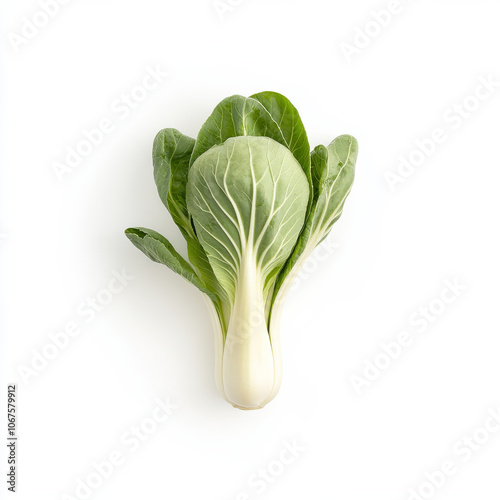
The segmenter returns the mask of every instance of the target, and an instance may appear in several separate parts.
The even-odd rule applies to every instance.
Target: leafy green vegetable
[[[308,138],[298,112],[284,96],[273,92],[261,92],[250,97],[234,96],[225,99],[218,105],[202,127],[195,141],[174,129],[163,129],[155,138],[153,148],[154,177],[160,197],[186,240],[189,262],[182,257],[162,235],[145,228],[127,228],[126,234],[133,244],[154,261],[164,264],[193,284],[206,295],[214,325],[217,351],[216,382],[223,395],[233,406],[244,409],[261,408],[274,398],[279,389],[281,378],[281,358],[279,340],[279,319],[286,294],[297,272],[314,249],[327,235],[340,216],[353,182],[358,148],[356,139],[347,135],[340,136],[327,146],[317,146],[310,154]]]

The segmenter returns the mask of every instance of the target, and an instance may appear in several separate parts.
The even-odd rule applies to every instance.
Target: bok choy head
[[[160,197],[186,240],[188,260],[184,259],[163,236],[152,230],[140,227],[127,229],[126,234],[133,244],[154,261],[164,264],[193,284],[204,294],[210,307],[216,338],[216,383],[221,393],[233,406],[243,409],[263,408],[277,394],[281,381],[281,362],[279,321],[284,298],[300,267],[318,244],[326,237],[341,214],[352,185],[358,148],[356,139],[347,135],[339,136],[327,146],[317,146],[311,153],[306,133],[298,112],[284,96],[273,92],[263,92],[250,97],[232,96],[222,101],[204,124],[195,141],[174,129],[165,129],[159,132],[153,143],[154,176]]]

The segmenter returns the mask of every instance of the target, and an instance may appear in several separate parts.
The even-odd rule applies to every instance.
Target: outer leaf
[[[199,132],[194,150],[191,159],[191,165],[202,154],[214,146],[225,142],[228,138],[242,136],[259,136],[272,138],[289,149],[303,168],[310,183],[311,172],[307,135],[297,110],[283,95],[273,92],[261,92],[249,98],[237,95],[226,98],[218,104]]]
[[[304,126],[297,110],[286,97],[276,92],[266,91],[250,96],[261,103],[269,113],[274,121],[278,124],[283,137],[283,144],[288,147],[302,167],[310,184],[311,191],[312,191],[311,176],[310,146]]]
[[[289,256],[296,242],[304,222],[309,196],[307,180],[299,164],[289,150],[271,139],[260,137],[240,137],[228,139],[224,144],[212,148],[202,156],[191,166],[187,189],[187,200],[189,211],[192,215],[198,236],[218,280],[234,301],[242,261],[251,257],[259,278],[256,286],[264,290]]]
[[[150,229],[139,227],[141,228],[130,228],[125,231],[126,235],[132,243],[154,262],[165,264],[170,269],[181,276],[194,285],[201,291],[209,296],[216,301],[217,297],[207,288],[194,271],[192,267],[173,247],[167,239],[157,232]]]
[[[358,151],[358,144],[355,138],[349,135],[342,135],[333,140],[328,147],[318,145],[311,154],[314,195],[313,205],[301,234],[292,254],[278,276],[274,290],[274,297],[276,297],[285,280],[303,254],[307,257],[322,240],[327,237],[333,225],[339,218],[342,213],[344,203],[351,189],[354,178],[354,169]]]
[[[183,234],[187,241],[188,253],[190,259],[195,268],[196,273],[213,295],[217,296],[224,300],[227,296],[217,281],[208,261],[208,259],[195,234],[187,208],[186,199],[186,186],[188,177],[189,161],[195,144],[195,140],[182,134],[175,129],[169,128],[159,132],[154,140],[153,151],[154,175],[160,197]]]
[[[327,148],[319,147],[314,150],[311,156],[315,191],[317,194],[312,221],[312,233],[321,233],[321,240],[328,234],[333,224],[341,215],[345,201],[352,187],[354,179],[354,169],[358,152],[358,144],[355,138],[349,135],[342,135],[333,140]]]
[[[174,221],[178,226],[185,237],[195,237],[186,205],[186,187],[190,158],[195,144],[195,140],[182,134],[176,129],[168,128],[160,131],[154,139],[153,152],[154,176],[160,198],[169,211]]]

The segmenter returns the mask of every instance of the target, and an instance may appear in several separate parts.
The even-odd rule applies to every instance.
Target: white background
[[[220,14],[211,1],[69,1],[30,39],[18,44],[24,24],[41,10],[35,0],[2,1],[2,108],[1,253],[3,370],[1,435],[5,435],[6,382],[18,383],[18,499],[31,500],[77,498],[75,487],[115,450],[123,454],[123,462],[90,494],[89,499],[200,498],[211,500],[276,499],[405,500],[414,488],[422,497],[454,500],[499,498],[500,434],[487,415],[499,409],[499,165],[500,87],[479,103],[472,98],[482,78],[500,82],[499,1],[403,1],[385,28],[373,23],[373,14],[391,6],[390,1],[296,1],[244,0]],[[356,136],[360,145],[355,186],[328,241],[335,249],[327,259],[313,260],[289,300],[283,318],[284,383],[278,397],[262,411],[242,412],[225,403],[214,387],[213,340],[209,316],[200,293],[176,275],[143,257],[122,235],[125,227],[141,225],[161,231],[184,253],[182,238],[158,198],[152,177],[151,144],[158,129],[172,126],[194,137],[214,106],[229,94],[249,95],[262,90],[281,91],[299,108],[312,147],[346,132]],[[75,168],[58,179],[53,162],[64,162],[68,147],[74,147],[107,116],[115,127]],[[391,191],[387,178],[417,147],[414,141],[429,139],[435,128],[442,128],[447,138]],[[120,437],[153,415],[157,398],[168,399],[178,407],[134,452]],[[77,310],[81,303],[103,291],[115,271],[124,270],[135,279],[90,321]],[[33,376],[20,374],[68,322],[77,322],[82,332]],[[352,377],[363,377],[367,361],[385,360],[381,346],[406,331],[413,342],[357,392]],[[170,73],[126,117],[115,102],[140,84],[150,66]],[[456,466],[441,488],[425,487],[426,475],[438,470],[446,460]],[[447,279],[466,287],[451,305],[438,302]],[[438,313],[419,330],[409,319],[431,303]],[[284,444],[295,442],[302,449],[294,460],[280,468],[278,461]],[[360,31],[368,27],[370,38],[348,61],[341,44],[363,43]],[[252,485],[252,475],[270,467],[274,474],[265,488]],[[470,110],[468,118],[452,119],[465,99]],[[485,444],[456,444],[469,434]],[[2,444],[2,472],[7,458]]]

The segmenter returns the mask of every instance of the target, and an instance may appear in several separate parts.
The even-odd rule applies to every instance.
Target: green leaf
[[[314,211],[312,219],[312,233],[321,233],[321,240],[328,234],[333,224],[341,215],[345,201],[351,189],[354,180],[355,166],[358,153],[358,144],[355,138],[349,135],[342,135],[333,140],[328,147],[318,146],[311,155],[314,187],[315,194]]]
[[[226,292],[217,279],[211,266],[208,258],[203,248],[198,239],[189,238],[187,241],[187,247],[189,260],[195,268],[199,276],[206,285],[207,288],[223,302],[228,302],[229,299]]]
[[[154,175],[160,197],[183,234],[187,242],[188,254],[197,274],[205,284],[212,294],[224,299],[226,294],[217,281],[202,247],[198,241],[191,222],[191,217],[187,210],[186,197],[186,187],[188,176],[190,158],[195,144],[195,140],[182,134],[176,129],[168,128],[160,131],[154,140],[153,151]]]
[[[216,301],[217,297],[209,290],[197,275],[190,264],[178,253],[167,239],[157,232],[150,229],[140,227],[138,228],[130,228],[125,231],[126,235],[133,244],[147,256],[155,262],[163,264],[173,271],[181,276],[194,285],[201,291],[209,296]]]
[[[310,188],[312,192],[310,149],[309,143],[306,132],[298,111],[286,97],[276,92],[267,91],[251,95],[252,98],[260,102],[269,113],[280,129],[283,138],[283,142],[278,140],[290,150],[302,167],[310,184]]]
[[[202,154],[214,146],[224,143],[228,138],[242,136],[258,136],[271,138],[289,149],[303,168],[309,183],[311,178],[311,170],[307,135],[297,110],[283,95],[273,92],[261,92],[249,98],[237,95],[226,98],[218,104],[199,132],[191,159],[191,165]]]
[[[168,128],[160,131],[154,139],[153,148],[153,154],[154,176],[160,198],[169,211],[173,219],[185,237],[195,237],[186,205],[186,187],[190,158],[195,144],[195,140],[184,135],[175,129]]]
[[[338,220],[342,213],[345,201],[351,189],[354,179],[354,173],[358,150],[358,144],[355,138],[349,135],[342,135],[333,140],[328,147],[318,145],[311,154],[311,165],[314,194],[313,204],[303,230],[291,255],[278,276],[274,290],[275,298],[287,277],[303,254],[307,258],[317,245],[327,237],[334,223]]]
[[[309,191],[306,177],[300,165],[288,149],[271,139],[262,137],[238,137],[228,139],[224,144],[214,147],[201,156],[190,168],[187,190],[187,204],[194,221],[196,232],[218,281],[227,292],[231,300],[235,298],[242,262],[250,259],[257,273],[258,286],[264,291],[291,253],[304,223],[309,197]]]

